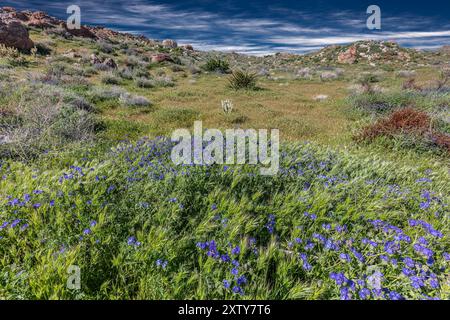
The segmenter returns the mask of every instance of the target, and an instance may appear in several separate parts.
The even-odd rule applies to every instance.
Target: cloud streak
[[[330,5],[324,9],[315,7],[304,2],[293,8],[294,4],[281,1],[276,3],[260,1],[256,2],[249,0],[246,8],[240,1],[230,0],[224,3],[205,0],[201,2],[188,0],[183,2],[173,1],[154,1],[138,0],[120,1],[116,0],[108,1],[93,0],[65,1],[53,2],[33,0],[26,1],[8,0],[4,4],[22,8],[28,8],[45,10],[61,18],[65,18],[65,8],[71,4],[81,5],[83,22],[87,24],[104,25],[119,31],[145,35],[155,39],[173,38],[185,43],[189,42],[203,50],[213,50],[234,51],[247,54],[262,55],[283,51],[302,53],[328,45],[339,45],[361,40],[394,40],[406,46],[421,48],[433,48],[441,44],[450,43],[450,30],[448,12],[447,16],[421,15],[421,10],[399,14],[388,14],[383,9],[382,32],[372,32],[365,29],[366,15],[365,8],[358,6],[338,8]]]

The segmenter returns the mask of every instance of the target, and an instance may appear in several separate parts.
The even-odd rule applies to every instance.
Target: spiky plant
[[[232,72],[232,75],[228,78],[229,83],[229,87],[235,90],[239,90],[243,89],[252,90],[256,88],[256,85],[257,75],[253,73],[246,72],[239,70]]]

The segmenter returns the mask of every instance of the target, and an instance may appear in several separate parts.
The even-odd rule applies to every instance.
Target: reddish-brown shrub
[[[432,137],[432,141],[437,145],[442,148],[446,150],[450,153],[450,136],[445,134],[439,133],[434,133]]]
[[[380,136],[393,137],[399,134],[407,134],[425,138],[440,147],[450,152],[450,136],[433,130],[431,119],[427,113],[408,107],[394,112],[387,117],[379,120],[376,122],[364,128],[360,134],[355,138],[358,140],[372,140],[375,138]]]
[[[360,136],[363,140],[372,139],[382,135],[385,136],[390,136],[404,132],[423,134],[430,130],[431,118],[424,112],[418,111],[410,107],[404,109],[398,110],[394,112],[386,118],[379,120],[373,124],[364,128]]]

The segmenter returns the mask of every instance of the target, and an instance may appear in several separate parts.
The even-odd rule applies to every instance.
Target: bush
[[[144,78],[140,78],[135,81],[136,85],[137,86],[141,88],[153,88],[155,84],[154,85],[154,81]]]
[[[152,105],[151,101],[150,101],[146,98],[142,96],[134,96],[130,94],[126,93],[125,93],[120,96],[119,101],[122,105],[126,106],[135,107],[147,107]]]
[[[256,74],[245,72],[238,70],[239,71],[234,71],[228,80],[229,84],[229,87],[235,90],[245,89],[249,89],[252,90],[256,88],[256,82],[257,78]]]
[[[95,87],[91,92],[89,92],[90,99],[95,102],[97,102],[114,99],[119,99],[121,95],[126,93],[126,91],[120,87],[116,87],[104,88]]]
[[[211,72],[228,73],[229,71],[229,63],[225,61],[218,58],[210,58],[203,67],[204,70]]]
[[[90,112],[69,103],[70,99],[74,103],[73,98],[68,98],[67,93],[52,86],[41,85],[37,86],[22,87],[11,94],[7,101],[9,116],[0,118],[0,136],[8,137],[8,143],[1,145],[0,152],[3,156],[25,159],[30,159],[46,151],[65,147],[69,144],[93,139],[98,124]]]
[[[371,141],[378,137],[396,138],[402,136],[410,141],[408,144],[418,145],[421,144],[433,144],[450,152],[450,136],[439,132],[435,131],[432,125],[431,117],[427,113],[410,108],[406,108],[395,111],[387,117],[383,118],[364,128],[357,138],[359,140]]]
[[[114,48],[113,45],[104,41],[101,41],[97,43],[97,47],[100,52],[107,54],[112,54],[114,52]]]
[[[36,48],[36,52],[37,54],[42,56],[46,56],[51,54],[52,50],[47,44],[43,43],[36,43],[35,48]]]
[[[414,103],[415,99],[415,95],[409,92],[402,91],[404,92],[378,93],[368,93],[358,94],[350,96],[349,101],[351,105],[355,108],[371,113],[382,113],[390,111],[397,108],[404,107],[408,106]]]
[[[105,84],[112,85],[119,85],[121,82],[120,78],[111,73],[109,74],[107,74],[102,77],[101,82]]]
[[[115,75],[116,75],[121,78],[127,80],[132,80],[133,78],[133,72],[129,68],[125,68],[123,69],[122,69],[115,71]]]
[[[364,93],[374,93],[373,84],[381,81],[378,75],[370,73],[363,73],[357,78],[356,83],[360,85]]]

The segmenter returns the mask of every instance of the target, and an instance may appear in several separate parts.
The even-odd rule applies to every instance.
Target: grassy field
[[[299,60],[276,64],[269,58],[219,56],[225,61],[231,61],[230,71],[246,68],[253,73],[266,66],[269,74],[259,75],[254,89],[233,91],[228,85],[230,74],[203,70],[213,54],[164,49],[122,39],[107,43],[76,38],[65,39],[32,28],[31,38],[51,51],[34,55],[14,54],[3,48],[0,66],[0,299],[446,299],[450,299],[449,155],[448,151],[450,91],[446,83],[439,89],[435,84],[443,69],[423,62],[409,68],[407,78],[400,74],[402,64],[385,66],[313,64]],[[204,128],[278,128],[282,139],[280,174],[272,177],[260,176],[256,166],[175,166],[170,159],[172,130],[192,127],[195,120],[202,120]],[[73,290],[67,286],[69,266],[81,268],[81,290]],[[116,60],[118,70],[91,63],[91,54]],[[151,63],[152,53],[169,52],[176,62]],[[394,123],[388,117],[409,107],[411,117]],[[235,109],[228,115],[221,110],[221,100],[232,99]],[[405,80],[415,78],[416,88],[404,88]],[[374,139],[358,137],[377,129]],[[300,76],[299,68],[310,68],[307,76]],[[358,79],[370,76],[371,82]]]

